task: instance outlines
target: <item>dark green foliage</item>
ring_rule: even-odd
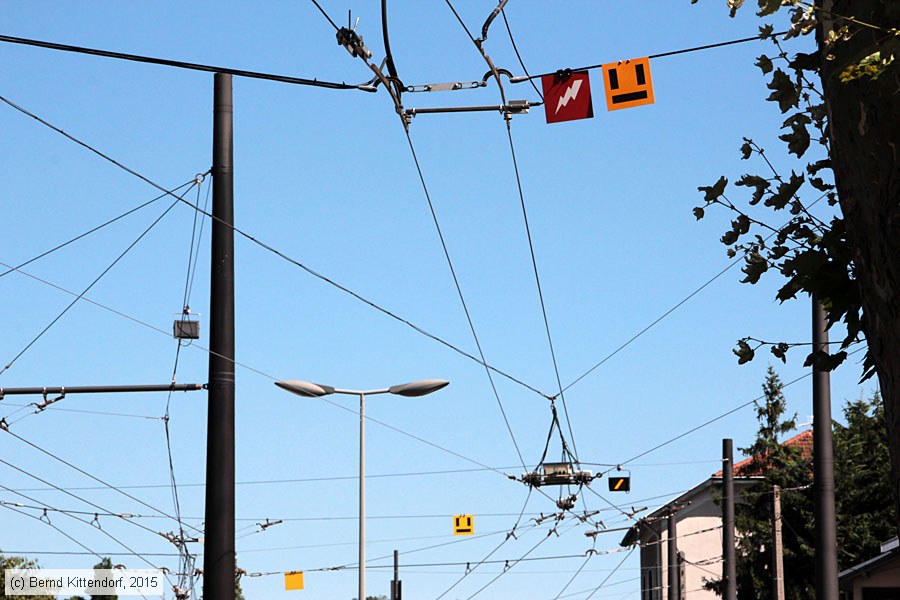
[[[5,586],[5,569],[35,569],[40,568],[38,562],[21,557],[15,556],[5,556],[0,552],[0,598],[4,598],[8,600],[54,600],[54,596],[50,595],[37,595],[23,596],[17,595],[7,596],[4,594]]]
[[[772,599],[772,532],[773,486],[778,485],[782,490],[783,555],[785,579],[785,595],[788,600],[810,600],[814,599],[814,506],[811,456],[804,457],[799,448],[781,445],[784,440],[794,429],[796,416],[785,417],[786,406],[779,377],[770,366],[763,389],[766,400],[756,405],[759,426],[756,439],[740,451],[753,458],[742,474],[762,476],[760,483],[744,492],[735,508],[735,524],[738,535],[737,566],[738,600]],[[848,403],[843,410],[847,425],[834,424],[835,489],[839,569],[843,570],[879,554],[881,542],[893,537],[895,520],[889,480],[888,450],[881,397],[877,394],[870,400],[860,400]],[[707,588],[719,591],[720,581],[707,581]]]
[[[894,527],[895,519],[890,487],[890,468],[883,402],[878,393],[871,400],[861,399],[847,404],[843,411],[847,426],[835,424],[834,432],[836,487],[835,493],[838,536],[838,557],[841,568],[846,568],[875,556],[880,553],[880,543],[896,535]]]

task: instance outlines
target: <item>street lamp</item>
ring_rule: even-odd
[[[384,389],[366,390],[352,390],[340,389],[325,385],[296,380],[284,381],[276,381],[275,385],[297,395],[305,397],[319,397],[331,394],[357,395],[360,401],[359,470],[359,560],[358,595],[359,600],[365,600],[365,562],[366,558],[365,545],[365,396],[370,395],[389,393],[409,397],[423,396],[436,391],[448,385],[449,381],[437,379],[430,379],[396,385]]]

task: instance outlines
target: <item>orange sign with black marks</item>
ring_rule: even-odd
[[[649,57],[645,57],[605,64],[602,66],[607,105],[609,111],[655,103],[654,98]]]
[[[454,527],[454,535],[472,535],[474,532],[473,515],[456,515],[453,517]]]

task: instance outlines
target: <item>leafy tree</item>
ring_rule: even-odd
[[[772,523],[773,485],[782,487],[783,550],[785,597],[789,600],[805,600],[814,598],[814,508],[811,461],[798,447],[784,446],[781,439],[794,429],[796,416],[785,417],[786,406],[779,377],[770,366],[763,389],[764,401],[756,404],[759,426],[756,438],[750,446],[739,449],[752,458],[739,475],[755,475],[763,477],[758,484],[743,492],[735,508],[735,525],[738,535],[736,562],[738,596],[740,600],[772,597]],[[844,408],[846,426],[834,422],[834,446],[839,569],[845,569],[880,554],[880,542],[891,537],[895,518],[887,474],[888,446],[884,426],[884,413],[880,396],[876,393],[872,399],[850,402]],[[707,581],[706,587],[721,593],[721,581]]]
[[[900,250],[895,233],[900,223],[900,160],[895,149],[900,136],[900,38],[900,4],[892,0],[757,0],[760,16],[772,15],[787,4],[792,27],[785,39],[815,32],[818,49],[812,53],[787,54],[770,23],[760,28],[762,35],[774,43],[775,54],[760,56],[756,64],[769,79],[770,101],[776,102],[785,119],[780,139],[787,144],[787,152],[807,161],[799,173],[778,173],[760,145],[746,138],[741,149],[744,160],[756,156],[765,170],[760,174],[746,174],[735,183],[749,192],[747,204],[790,213],[785,225],[772,226],[750,215],[743,202],[734,202],[726,196],[727,178],[703,188],[705,205],[693,209],[698,220],[712,204],[726,207],[736,216],[722,238],[730,256],[744,256],[744,282],[755,283],[767,272],[777,272],[786,279],[776,297],[783,302],[805,291],[824,303],[829,326],[842,320],[848,332],[836,353],[815,352],[806,361],[831,370],[845,360],[849,346],[863,337],[868,345],[862,378],[877,374],[884,400],[884,414],[890,451],[891,490],[900,486],[900,319]],[[751,360],[756,350],[765,344],[781,359],[794,343],[744,338],[735,349],[741,363]],[[818,195],[841,207],[841,215],[825,223],[808,210]],[[745,0],[726,0],[732,17]]]
[[[880,554],[880,543],[894,536],[894,508],[889,501],[891,497],[888,456],[888,446],[883,405],[880,395],[876,393],[871,400],[860,399],[845,406],[843,411],[847,426],[835,423],[834,438],[836,486],[835,490],[838,542],[838,559],[842,570]]]
[[[784,573],[790,573],[790,577],[785,579],[785,596],[787,600],[814,598],[812,490],[808,487],[812,479],[812,467],[809,457],[804,457],[799,447],[782,445],[783,437],[795,428],[796,416],[785,418],[786,403],[782,391],[783,383],[770,366],[763,387],[764,400],[755,404],[759,426],[756,439],[751,445],[740,450],[751,457],[751,461],[738,475],[760,475],[764,478],[751,489],[745,491],[735,509],[735,528],[740,533],[736,555],[737,587],[739,600],[771,597],[771,560],[772,538],[771,526],[773,495],[773,486],[777,485],[787,492],[782,495],[782,521],[793,535],[784,535],[783,546]]]
[[[36,569],[40,568],[38,562],[21,557],[13,556],[5,556],[0,552],[0,598],[4,598],[8,600],[54,600],[54,595],[31,595],[27,596],[15,595],[8,596],[4,594],[5,588],[5,569]]]
[[[105,557],[98,563],[93,566],[93,569],[98,570],[108,570],[113,569],[113,563],[109,557]],[[117,600],[118,598],[117,594],[106,594],[102,595],[91,595],[89,600]],[[69,600],[88,600],[80,596],[72,596]]]

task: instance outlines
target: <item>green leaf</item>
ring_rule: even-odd
[[[804,155],[810,144],[811,139],[806,125],[795,122],[792,125],[792,129],[791,133],[780,135],[778,138],[788,144],[788,152],[795,154],[799,158]]]
[[[758,252],[751,252],[745,256],[745,265],[742,269],[746,276],[740,283],[745,283],[756,284],[762,275],[768,270],[769,266],[765,258],[761,256]]]
[[[789,249],[787,246],[781,245],[776,245],[770,249],[769,254],[769,258],[774,261],[782,258],[788,253]]]
[[[742,160],[748,159],[752,154],[753,150],[751,145],[749,141],[745,141],[741,146]]]
[[[738,240],[739,236],[737,232],[733,230],[728,230],[720,239],[721,242],[726,245],[732,245]]]
[[[777,210],[783,209],[791,200],[802,185],[805,180],[804,174],[797,174],[792,171],[791,177],[788,182],[782,182],[775,193],[769,196],[765,201],[765,205],[773,208]]]
[[[756,188],[750,202],[751,206],[757,204],[762,198],[764,194],[770,187],[770,182],[760,176],[745,174],[734,184],[736,185]]]
[[[822,179],[817,177],[809,177],[809,183],[817,190],[823,192],[827,192],[834,189],[834,185],[826,182]]]
[[[738,341],[737,345],[738,346],[731,351],[738,357],[738,365],[744,364],[750,361],[754,358],[755,352],[744,339]]]
[[[780,359],[782,362],[786,364],[786,353],[790,347],[787,343],[781,342],[782,343],[775,344],[771,347],[771,351],[773,355]]]
[[[774,26],[770,24],[767,24],[759,27],[759,34],[761,38],[765,39],[773,36],[774,30]]]
[[[757,60],[755,66],[759,67],[763,74],[769,74],[773,69],[773,65],[772,60],[765,55],[761,55]]]
[[[760,16],[765,16],[773,13],[779,10],[782,4],[782,0],[758,0],[758,3],[760,10],[757,14]]]
[[[705,213],[704,209],[701,207],[696,207],[693,209],[693,213],[695,217],[698,221],[702,219],[704,217]]]
[[[800,96],[800,92],[797,85],[780,69],[776,69],[770,82],[767,87],[773,91],[766,100],[778,102],[781,112],[785,113],[791,108],[798,106]]]
[[[719,198],[724,192],[728,180],[723,176],[712,186],[699,186],[697,190],[705,193],[704,200],[707,202],[713,202]]]

